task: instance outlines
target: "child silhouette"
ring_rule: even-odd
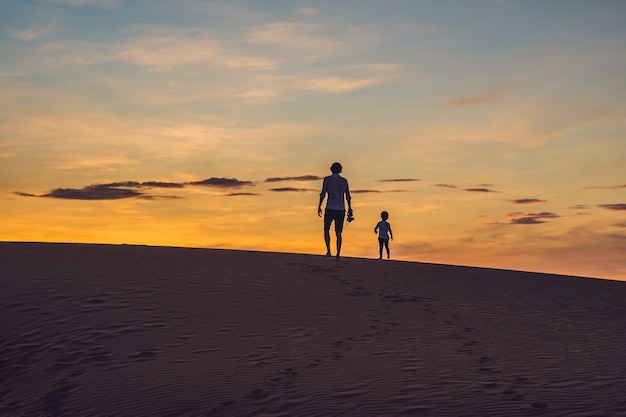
[[[381,211],[381,218],[382,220],[378,222],[374,229],[374,233],[378,233],[379,249],[379,259],[382,259],[383,247],[387,248],[386,249],[387,255],[387,259],[390,259],[389,239],[393,240],[393,236],[391,226],[387,221],[389,215],[387,211]]]

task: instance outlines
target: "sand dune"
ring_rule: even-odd
[[[220,250],[124,246],[21,243],[0,243],[0,416],[535,416],[626,416],[626,282],[486,269],[363,259],[323,259],[319,256]]]

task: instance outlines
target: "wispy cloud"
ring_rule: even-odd
[[[500,88],[501,89],[496,89],[481,95],[474,96],[468,97],[464,97],[452,99],[446,102],[445,105],[449,106],[460,107],[464,107],[482,105],[492,103],[496,101],[501,98],[506,89]]]
[[[602,186],[588,186],[584,188],[588,189],[617,189],[626,188],[626,184],[622,184],[620,185]]]
[[[18,29],[9,30],[8,33],[11,38],[26,41],[30,41],[38,39],[43,37],[52,32],[53,28],[51,25],[45,25],[43,26],[37,26],[26,29],[16,30]]]
[[[376,193],[412,193],[415,191],[411,190],[380,190],[362,189],[359,189],[355,190],[351,190],[351,193],[357,194]]]
[[[600,204],[599,207],[614,211],[622,211],[626,210],[626,203],[618,203],[616,204]]]
[[[315,181],[323,179],[323,178],[318,176],[312,175],[302,175],[304,176],[282,177],[274,177],[265,179],[265,182],[270,182],[291,181]]]
[[[509,200],[511,203],[516,204],[525,204],[540,203],[544,203],[548,201],[535,198],[522,198],[524,199],[519,199]]]
[[[456,189],[458,188],[458,186],[450,184],[444,184],[440,183],[438,184],[434,184],[435,187],[451,188]]]
[[[154,72],[162,72],[185,66],[203,65],[207,68],[265,70],[274,68],[277,64],[274,60],[259,56],[254,53],[238,52],[238,49],[216,36],[212,31],[205,28],[181,28],[166,26],[135,24],[122,31],[126,38],[113,42],[95,42],[80,40],[51,42],[41,47],[39,54],[46,65],[95,65],[116,62],[127,62]]]
[[[401,178],[397,179],[382,179],[378,181],[380,182],[414,182],[421,181],[420,179],[406,178]]]
[[[299,9],[296,11],[300,14],[307,15],[316,15],[320,13],[316,10],[312,8],[308,8],[304,7]]]
[[[226,68],[243,68],[266,69],[272,68],[276,65],[274,61],[249,55],[239,54],[228,49],[210,30],[202,28],[188,28],[184,29],[167,27],[140,25],[134,25],[127,29],[128,33],[136,35],[136,37],[119,46],[115,56],[121,60],[126,60],[141,66],[147,67],[153,70],[166,70],[185,65],[205,63],[214,66]]]
[[[324,78],[314,79],[300,81],[293,84],[293,88],[297,89],[328,93],[340,93],[358,90],[378,84],[385,80],[385,77],[356,78],[334,77],[328,77]]]
[[[344,44],[336,40],[323,35],[324,28],[317,24],[302,22],[280,22],[261,25],[250,30],[246,36],[245,40],[260,47],[267,47],[276,48],[283,53],[297,52],[296,56],[291,54],[291,58],[296,57],[309,61],[318,61],[329,57],[337,53],[344,48]]]
[[[112,9],[118,6],[123,0],[53,0],[54,3],[65,5],[73,7],[85,6],[85,5],[101,7],[107,9]]]

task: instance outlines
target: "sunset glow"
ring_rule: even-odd
[[[316,212],[321,183],[333,162],[340,161],[351,188],[356,220],[344,229],[343,256],[378,257],[378,244],[373,230],[383,209],[389,212],[395,240],[391,244],[392,259],[523,270],[626,280],[626,8],[621,0],[565,1],[478,0],[465,2],[417,1],[272,1],[0,0],[0,208],[2,241],[80,242],[227,248],[324,254],[322,223]]]

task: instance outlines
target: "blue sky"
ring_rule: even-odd
[[[626,239],[626,116],[626,7],[622,2],[481,0],[471,1],[218,1],[64,0],[0,1],[0,191],[3,197],[0,213],[8,221],[0,230],[1,240],[77,241],[219,247],[316,253],[324,250],[316,214],[317,190],[332,161],[341,161],[355,194],[356,218],[345,237],[346,256],[376,256],[376,244],[372,230],[382,209],[389,211],[396,238],[391,252],[400,259],[518,269],[624,279]],[[279,187],[265,179],[284,178]],[[236,181],[204,181],[213,177]]]

